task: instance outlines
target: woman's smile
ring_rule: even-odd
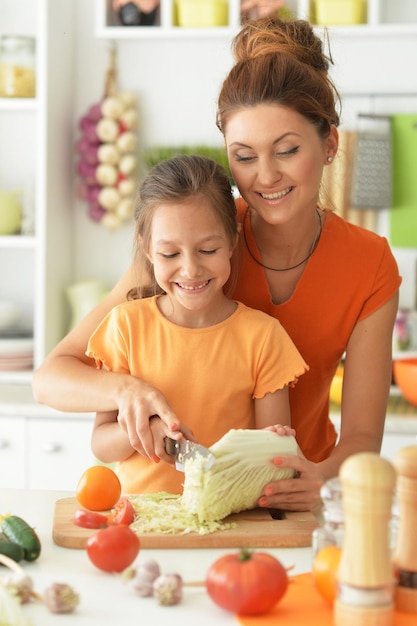
[[[260,193],[261,197],[266,200],[274,200],[281,199],[285,197],[291,192],[294,187],[291,186],[286,189],[282,191],[271,193]]]

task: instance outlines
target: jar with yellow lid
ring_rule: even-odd
[[[4,35],[0,37],[0,97],[28,98],[35,97],[36,89],[35,46],[35,41],[34,37],[14,35]]]

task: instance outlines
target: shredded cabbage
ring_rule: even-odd
[[[223,523],[220,521],[211,521],[199,520],[196,515],[187,511],[183,505],[182,496],[159,491],[158,493],[130,496],[130,500],[135,510],[136,518],[130,527],[139,535],[146,533],[153,532],[161,534],[186,534],[192,532],[200,534],[206,534],[235,527],[237,523]]]
[[[293,436],[279,436],[275,432],[264,430],[232,429],[209,449],[216,458],[209,470],[204,470],[205,459],[199,455],[185,461],[185,478],[182,503],[186,510],[197,517],[200,522],[220,520],[231,514],[256,507],[263,487],[270,482],[293,477],[294,473],[292,469],[282,469],[275,466],[272,461],[276,457],[283,454],[297,454],[297,443]]]

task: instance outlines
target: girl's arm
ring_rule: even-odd
[[[107,412],[97,412],[95,417],[91,440],[91,448],[93,453],[98,459],[104,463],[111,463],[124,460],[131,456],[135,450],[130,444],[128,436],[120,427],[117,420],[118,411],[109,411]]]
[[[78,412],[119,411],[119,423],[127,434],[132,445],[137,450],[152,458],[154,454],[153,440],[149,427],[149,417],[158,414],[166,425],[171,437],[179,439],[181,430],[189,438],[194,438],[182,425],[171,409],[163,394],[143,381],[130,375],[115,373],[96,368],[94,361],[86,356],[85,352],[89,337],[108,312],[116,305],[126,300],[126,294],[135,284],[133,267],[131,266],[108,295],[54,348],[34,374],[32,386],[34,396],[36,401],[62,411]]]
[[[288,389],[289,388],[285,387],[273,393],[269,393],[262,397],[254,399],[255,417],[255,427],[259,429],[268,428],[274,430],[276,425],[287,426],[291,427],[291,420]]]
[[[283,457],[274,461],[281,467],[290,467],[297,471],[300,477],[296,480],[285,480],[265,486],[264,494],[260,501],[260,506],[280,508],[287,510],[314,510],[320,501],[320,489],[323,483],[330,478],[338,475],[340,465],[348,456],[363,451],[379,453],[383,435],[386,410],[392,376],[392,332],[398,306],[398,293],[375,312],[357,324],[353,331],[346,350],[341,417],[341,430],[338,443],[328,458],[317,464],[311,462],[301,457]]]
[[[290,410],[288,392],[288,388],[286,387],[273,393],[266,394],[263,398],[255,399],[255,424],[257,429],[263,429],[272,431],[282,436],[295,436],[296,432],[291,426]]]

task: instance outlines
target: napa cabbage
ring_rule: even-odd
[[[273,458],[282,455],[296,455],[298,447],[294,436],[279,436],[274,432],[266,430],[232,429],[209,449],[216,459],[210,468],[206,470],[206,459],[199,454],[185,461],[185,477],[182,504],[189,514],[196,515],[200,522],[221,520],[233,513],[255,508],[265,485],[270,482],[293,477],[293,470],[280,468],[274,465]]]

